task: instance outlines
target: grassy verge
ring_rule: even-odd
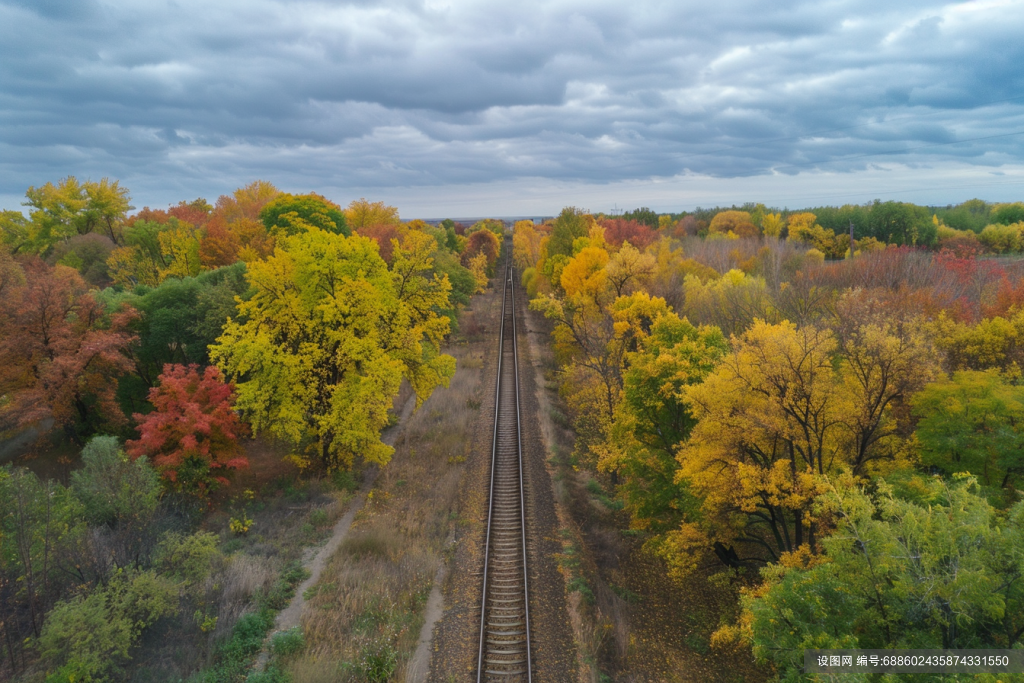
[[[282,672],[302,683],[401,680],[418,640],[424,609],[437,569],[446,558],[454,526],[460,523],[456,509],[462,478],[480,412],[482,355],[486,350],[482,334],[470,341],[463,335],[446,350],[458,359],[458,370],[448,389],[438,389],[403,426],[392,461],[382,471],[341,547],[328,563],[320,582],[309,590],[302,620],[305,649],[281,665]],[[462,330],[474,330],[473,312],[467,311],[462,314]]]

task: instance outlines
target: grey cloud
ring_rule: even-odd
[[[946,144],[1024,129],[1024,98],[982,107],[1024,93],[1023,9],[1019,3],[807,2],[634,3],[565,1],[524,3],[413,1],[291,3],[266,0],[207,2],[0,2],[0,195],[16,195],[28,186],[70,174],[121,177],[129,187],[167,187],[161,198],[204,179],[221,192],[254,177],[289,178],[300,186],[384,187],[484,182],[533,177],[603,183],[694,173],[726,178],[815,170],[854,173],[886,160],[915,164],[973,163],[983,167],[1022,162],[1024,136]]]

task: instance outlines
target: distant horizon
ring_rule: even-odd
[[[924,206],[944,207],[977,198],[990,203],[1024,202],[1024,166],[999,176],[997,181],[984,182],[984,174],[971,168],[968,182],[956,183],[956,172],[920,172],[921,179],[904,180],[907,189],[893,189],[894,180],[883,191],[889,170],[876,169],[867,177],[841,177],[848,190],[828,191],[835,178],[821,174],[779,175],[729,180],[693,177],[624,182],[604,185],[556,183],[538,180],[518,180],[444,189],[444,197],[438,197],[438,188],[427,186],[408,188],[351,188],[290,186],[265,177],[282,191],[296,193],[316,192],[343,206],[356,199],[364,198],[397,207],[403,220],[468,220],[476,218],[554,217],[567,205],[606,215],[646,207],[660,214],[691,212],[701,208],[728,207],[759,203],[785,210],[823,206],[862,205],[876,200],[908,202]],[[123,179],[110,176],[129,189],[136,212],[144,207],[159,209],[203,196],[210,203],[257,178],[247,178],[231,188],[211,181],[209,190],[202,192],[200,182],[172,196],[172,190],[144,189],[140,193]],[[24,195],[0,195],[0,209],[27,212]],[[854,181],[862,181],[871,188],[855,192]],[[56,182],[70,174],[62,174],[42,182]],[[531,210],[527,203],[544,206],[541,210]],[[741,184],[749,193],[728,186]],[[97,179],[96,175],[76,177]]]

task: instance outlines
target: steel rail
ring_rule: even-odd
[[[506,260],[495,395],[495,405],[480,618],[480,632],[476,682],[493,681],[532,681],[525,505],[516,329],[514,274],[511,259],[511,245],[506,242]],[[506,347],[506,328],[510,328],[510,344]],[[509,441],[514,437],[515,447],[513,454]],[[511,363],[506,363],[505,354],[509,354]]]

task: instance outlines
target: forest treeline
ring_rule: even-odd
[[[1024,628],[1024,504],[1019,496],[1024,468],[1024,335],[1024,260],[993,256],[1018,251],[1024,204],[990,206],[977,201],[938,212],[892,203],[783,214],[756,207],[674,217],[641,210],[614,218],[569,207],[545,224],[516,223],[513,252],[533,308],[552,320],[560,390],[576,435],[573,464],[605,473],[647,548],[665,559],[666,571],[680,580],[699,575],[737,587],[737,617],[714,632],[713,646],[750,648],[784,680],[801,680],[804,648],[935,648],[1020,647]],[[847,216],[854,216],[855,242],[851,259]],[[846,234],[825,226],[831,220]]]
[[[83,182],[72,177],[26,191],[28,214],[6,210],[0,219],[0,435],[6,437],[31,427],[50,428],[81,449],[80,462],[68,482],[51,481],[9,464],[0,469],[0,678],[17,672],[53,683],[122,679],[144,632],[159,620],[178,619],[178,630],[199,639],[218,626],[216,604],[225,602],[225,568],[233,562],[220,551],[222,540],[199,525],[222,500],[214,495],[249,463],[245,436],[263,434],[289,446],[289,459],[303,471],[343,477],[356,460],[384,465],[394,451],[379,438],[401,384],[406,381],[420,402],[453,376],[456,361],[440,349],[471,295],[486,287],[501,249],[504,226],[499,220],[468,225],[401,220],[395,207],[359,199],[344,208],[317,194],[291,195],[259,180],[209,204],[203,198],[162,209],[133,210],[127,189],[112,181]],[[235,680],[243,674],[300,573],[293,569],[255,599],[256,609],[239,619],[220,657],[232,665],[195,680]],[[248,532],[251,497],[232,503],[231,533]]]

